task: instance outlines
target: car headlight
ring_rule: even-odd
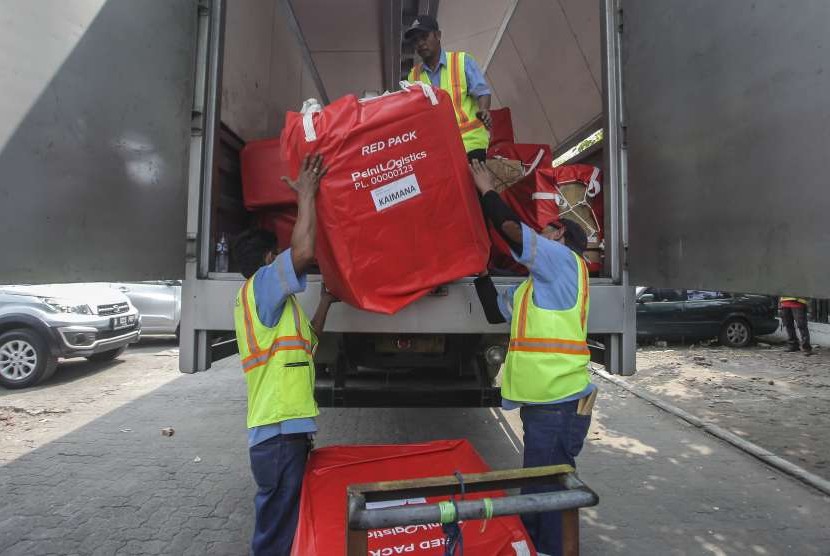
[[[89,315],[94,314],[88,304],[79,304],[71,300],[55,298],[42,298],[42,301],[53,310],[60,313],[71,313]]]

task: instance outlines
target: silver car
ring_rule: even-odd
[[[109,361],[121,355],[128,345],[139,340],[141,332],[141,320],[138,312],[125,295],[110,288],[87,284],[56,284],[58,285],[0,286],[0,385],[10,388],[22,388],[34,385],[52,375],[56,369],[58,358],[85,357],[94,361]]]
[[[161,280],[157,281],[109,283],[110,287],[116,289],[126,295],[141,314],[141,322],[142,334],[147,335],[175,334],[178,336],[181,317],[181,300],[182,282],[178,280]]]

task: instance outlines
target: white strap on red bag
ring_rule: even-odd
[[[317,140],[317,134],[314,126],[313,115],[322,111],[322,106],[317,99],[311,98],[304,102],[301,111],[305,138],[306,142],[312,142]],[[411,92],[419,88],[434,107],[439,102],[432,87],[422,82],[411,83],[407,81],[401,81],[400,84],[402,91],[391,93],[387,92],[382,95],[368,98],[358,99],[362,103],[371,102],[391,94],[397,94],[401,92]]]
[[[305,138],[306,142],[312,142],[317,140],[317,136],[313,120],[313,114],[322,111],[322,107],[318,100],[313,98],[310,98],[304,102],[300,112],[303,116],[303,125]]]
[[[597,178],[598,178],[600,171],[600,167],[594,167],[593,171],[588,183],[586,192],[588,197],[592,198],[596,196],[601,190],[601,186]]]

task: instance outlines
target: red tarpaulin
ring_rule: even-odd
[[[503,143],[507,143],[511,144],[515,143],[515,138],[513,129],[511,112],[509,107],[498,108],[490,111],[492,122],[492,128],[490,134],[490,148]]]
[[[286,183],[281,180],[282,176],[294,177],[289,167],[281,158],[279,138],[275,138],[248,142],[243,148],[240,155],[244,206],[250,210],[274,206],[296,205],[297,199],[296,194]]]
[[[348,95],[323,108],[308,105],[303,113],[288,113],[281,140],[283,154],[296,176],[303,155],[313,151],[321,153],[329,170],[321,184],[317,205],[319,226],[316,256],[327,286],[341,299],[358,308],[392,315],[438,286],[485,270],[489,253],[489,241],[449,95],[438,89],[414,85],[403,91],[363,101]]]
[[[301,498],[299,522],[291,556],[320,556],[345,554],[346,487],[351,484],[451,475],[456,471],[463,473],[480,473],[490,469],[467,440],[443,440],[420,444],[355,446],[333,446],[312,451],[307,465]],[[531,556],[537,554],[518,516],[489,519],[482,533],[482,521],[461,522],[465,554],[495,556]],[[444,555],[444,534],[439,524],[406,526],[369,531],[369,556],[383,556],[401,554],[440,556]],[[449,497],[431,498],[378,503],[375,507],[440,501]],[[500,493],[479,493],[467,495],[467,499],[500,496]]]
[[[521,220],[538,232],[554,219],[565,218],[573,220],[580,224],[586,232],[589,248],[586,254],[589,271],[596,272],[601,271],[600,245],[603,240],[603,201],[601,187],[601,171],[592,165],[575,164],[553,167],[540,168],[499,193]],[[490,264],[492,268],[527,274],[527,270],[512,259],[508,245],[491,229],[493,248]]]

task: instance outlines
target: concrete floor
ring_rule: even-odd
[[[73,377],[50,387],[24,392],[0,391],[0,407],[30,407],[19,422],[4,429],[3,452],[10,447],[0,471],[0,555],[72,554],[245,554],[251,527],[253,485],[247,464],[244,384],[237,360],[232,357],[197,375],[176,375],[174,358],[146,349],[127,356],[124,364]],[[628,554],[683,555],[711,554],[830,555],[830,503],[829,499],[603,381],[589,440],[579,462],[581,476],[602,498],[598,507],[582,511],[582,553],[586,555]],[[494,469],[520,466],[521,432],[516,413],[481,409],[323,409],[316,445],[402,442],[467,437]],[[38,407],[48,408],[67,401],[81,388],[86,406],[54,414],[37,413],[38,400],[49,399]],[[44,428],[28,445],[16,443],[14,427],[29,428],[28,435]],[[161,436],[161,427],[175,427],[174,437]],[[170,350],[162,344],[154,351]]]

